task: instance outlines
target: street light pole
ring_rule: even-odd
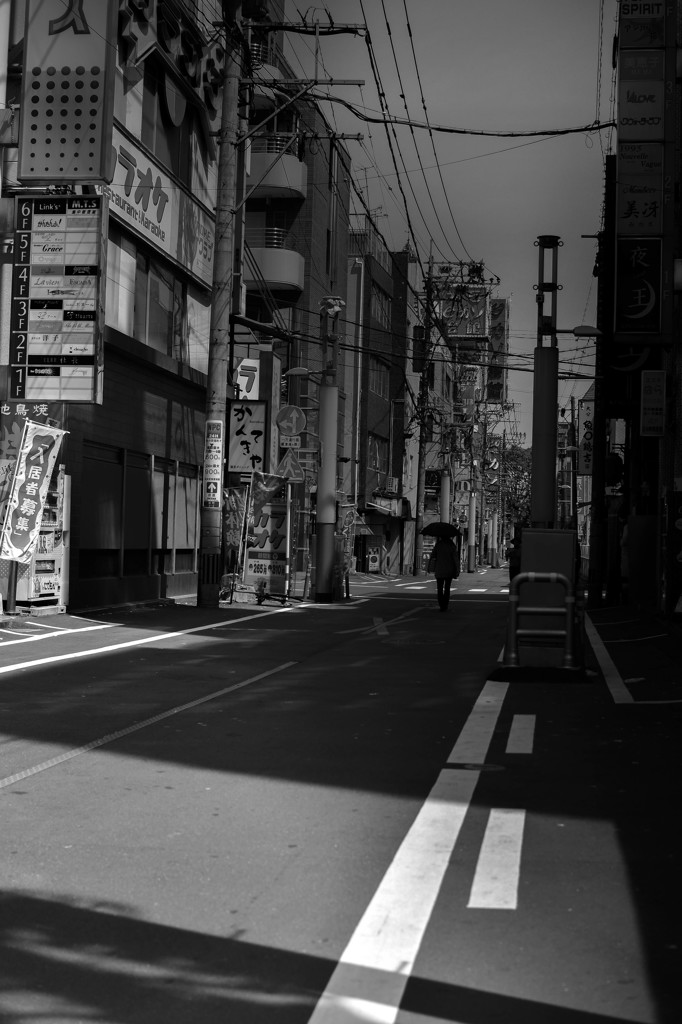
[[[537,242],[539,249],[539,273],[537,289],[537,343],[534,353],[531,489],[531,523],[533,527],[555,527],[555,519],[558,376],[558,350],[556,333],[557,309],[557,254],[561,241],[557,235],[540,235]],[[545,267],[547,251],[551,256],[551,276],[548,281],[545,277]],[[545,294],[551,294],[551,310],[548,317],[544,312]],[[550,346],[542,345],[545,335],[550,335]]]

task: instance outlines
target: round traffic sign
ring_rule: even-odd
[[[293,436],[301,433],[304,429],[306,425],[306,418],[305,414],[301,408],[293,405],[286,405],[279,410],[276,417],[276,423],[281,433],[289,436]]]

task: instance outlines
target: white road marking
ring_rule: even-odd
[[[585,630],[604,677],[608,689],[615,703],[635,703],[632,695],[625,685],[619,672],[609,655],[600,637],[589,616],[585,614]]]
[[[481,772],[446,767],[440,774],[350,940],[310,1019],[308,1024],[393,1024],[446,870]],[[448,758],[448,765],[484,761],[507,689],[508,683],[487,681]]]
[[[515,715],[513,718],[506,747],[506,753],[513,754],[531,754],[533,749],[534,734],[536,719],[536,715]]]
[[[92,649],[66,653],[0,667],[0,674],[5,674],[23,669],[35,667],[73,659],[95,656],[104,653],[109,653],[137,646],[155,643],[165,640],[179,637],[206,630],[225,628],[277,614],[285,614],[291,612],[292,608],[283,607],[241,617],[237,619],[212,623],[171,632],[157,634]]]
[[[518,901],[518,886],[525,817],[525,811],[513,809],[491,809],[467,906],[472,909],[516,909]]]
[[[247,686],[295,665],[298,662],[286,662],[276,667],[225,688],[171,709],[106,735],[77,748],[65,752],[35,766],[26,769],[0,780],[0,790],[18,782],[61,764],[80,755],[150,726],[170,717]]]
[[[371,634],[377,630],[377,621],[386,626],[394,624],[422,611],[420,606],[409,609],[384,623],[381,619],[374,619],[375,625],[358,627],[351,629],[338,631],[340,635],[357,633],[358,634]]]
[[[113,623],[105,623],[96,625],[69,629],[57,628],[51,633],[23,635],[18,639],[0,641],[0,648],[21,643],[34,642],[48,639],[54,636],[70,636],[80,633],[112,628]]]

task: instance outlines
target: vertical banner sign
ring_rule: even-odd
[[[248,486],[225,488],[223,492],[223,546],[227,571],[232,572],[239,562],[247,508]]]
[[[584,399],[578,402],[578,452],[577,475],[592,475],[593,469],[594,417],[594,401]]]
[[[263,583],[268,593],[285,596],[287,575],[287,479],[275,475],[254,472],[252,476],[248,534],[244,576],[245,582],[257,587]]]
[[[26,11],[19,150],[18,177],[23,184],[78,182],[110,182],[113,170],[111,157],[118,7],[118,0],[25,0]]]
[[[615,303],[615,329],[618,334],[657,334],[661,327],[662,240],[658,238],[641,238],[619,237],[617,241],[617,262],[618,270]]]
[[[219,509],[222,480],[222,471],[224,444],[223,439],[223,424],[221,420],[207,420],[205,427],[205,438],[203,474],[202,507],[206,509]]]
[[[640,2],[635,0],[619,5],[618,57],[616,251],[616,296],[614,325],[617,343],[636,344],[640,334],[640,344],[658,343],[670,329],[672,311],[668,291],[663,290],[663,268],[669,246],[670,217],[664,217],[667,202],[673,210],[671,184],[672,165],[666,169],[667,153],[674,129],[674,118],[665,116],[673,112],[674,96],[672,41],[667,39],[670,16],[663,2]]]
[[[0,558],[29,564],[35,550],[40,530],[45,499],[56,460],[65,431],[46,425],[27,420],[25,426],[5,516],[0,545]]]
[[[229,442],[228,471],[249,474],[255,471],[259,472],[264,468],[266,425],[266,401],[235,401],[230,404],[229,417]]]
[[[641,372],[641,405],[640,436],[662,437],[665,432],[666,373],[662,370],[646,370]]]
[[[10,398],[24,401],[101,403],[103,396],[103,351],[106,211],[108,201],[100,196],[60,197],[62,196],[21,196],[17,199],[10,329]]]

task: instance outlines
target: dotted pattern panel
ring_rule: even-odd
[[[98,66],[88,67],[81,65],[76,67],[33,67],[27,71],[29,82],[25,83],[20,152],[20,178],[42,180],[87,179],[102,177],[103,131],[105,127],[103,113],[104,69]]]

